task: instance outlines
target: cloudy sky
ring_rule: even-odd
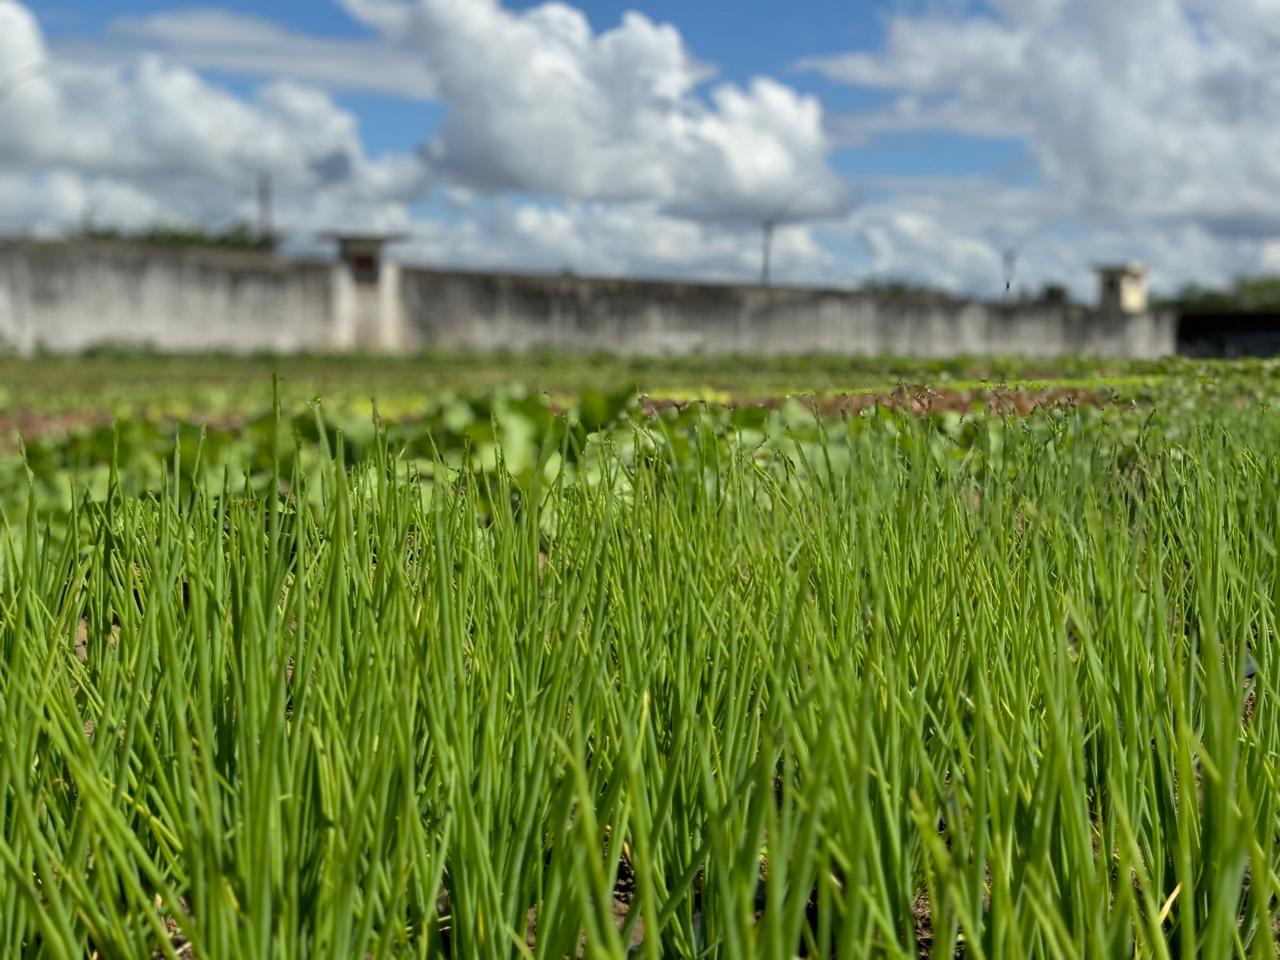
[[[411,235],[398,255],[419,262],[635,275],[746,279],[759,273],[761,222],[776,220],[775,275],[779,281],[849,285],[869,280],[913,280],[986,296],[1003,289],[1003,251],[1017,250],[1015,283],[1032,289],[1056,280],[1089,297],[1093,262],[1135,258],[1149,263],[1161,289],[1280,269],[1280,0],[697,0],[581,0],[571,3],[461,0],[210,0],[199,6],[156,0],[0,0],[0,232],[59,233],[88,222],[129,226],[189,220],[220,227],[253,216],[256,178],[271,175],[278,223],[300,244],[324,228],[388,229]]]

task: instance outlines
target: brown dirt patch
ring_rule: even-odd
[[[734,407],[759,407],[778,410],[789,398],[824,416],[850,415],[877,407],[910,412],[918,416],[945,412],[966,413],[983,410],[998,414],[1026,416],[1041,408],[1071,408],[1081,406],[1102,406],[1111,401],[1109,391],[1066,387],[1022,388],[991,387],[962,389],[937,388],[926,386],[903,386],[889,392],[821,395],[772,396],[748,398],[728,405]],[[697,402],[647,398],[641,400],[641,409],[650,416],[666,409],[685,409]]]

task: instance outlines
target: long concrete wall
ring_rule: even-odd
[[[960,354],[1065,355],[1152,358],[1175,352],[1177,323],[1170,315],[1105,316],[1076,306],[991,303],[926,294],[653,282],[536,275],[496,274],[406,269],[401,278],[409,345],[478,349],[551,347],[634,353],[829,353],[853,355],[891,354],[936,357]]]
[[[1176,351],[1176,319],[1166,315],[1121,316],[1043,304],[1006,304],[887,292],[657,282],[403,268],[387,263],[359,280],[347,264],[297,263],[262,254],[190,249],[170,250],[107,244],[0,241],[0,341],[20,351],[75,352],[103,344],[145,346],[171,351],[290,352],[336,350],[410,351],[427,347],[481,350],[543,348],[635,354],[829,353],[852,355],[892,354],[937,357],[960,354],[1063,355],[1152,358]]]
[[[113,243],[49,243],[13,241],[0,243],[0,339],[18,351],[76,352],[100,345],[143,346],[169,351],[294,352],[331,349],[334,279],[330,265],[293,263],[268,255],[231,251],[137,247]]]

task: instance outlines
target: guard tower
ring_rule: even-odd
[[[1099,310],[1102,314],[1128,316],[1148,313],[1149,307],[1149,291],[1146,267],[1133,262],[1115,265],[1101,265],[1096,268],[1099,278]]]
[[[399,265],[384,261],[382,254],[386,244],[406,239],[404,234],[329,232],[320,236],[338,244],[338,260],[333,273],[334,326],[332,335],[333,347],[342,350],[394,351],[403,345],[403,316],[400,294]]]

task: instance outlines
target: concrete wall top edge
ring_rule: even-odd
[[[328,269],[332,262],[313,258],[290,258],[271,251],[241,250],[193,246],[164,246],[113,240],[63,240],[0,236],[0,254],[15,253],[42,256],[72,256],[82,255],[137,260],[181,261],[225,269],[242,269],[284,272],[295,270]]]
[[[960,306],[977,303],[994,308],[1008,305],[998,302],[931,291],[904,291],[863,286],[840,286],[773,283],[769,285],[729,281],[668,279],[567,273],[553,273],[423,265],[400,261],[400,267],[406,278],[417,276],[441,280],[455,279],[472,283],[482,279],[498,285],[535,287],[563,292],[566,286],[580,286],[585,289],[606,290],[631,290],[653,294],[695,296],[701,293],[722,298],[726,291],[746,295],[772,294],[781,297],[865,297],[888,303],[899,302],[914,305],[923,304]]]

